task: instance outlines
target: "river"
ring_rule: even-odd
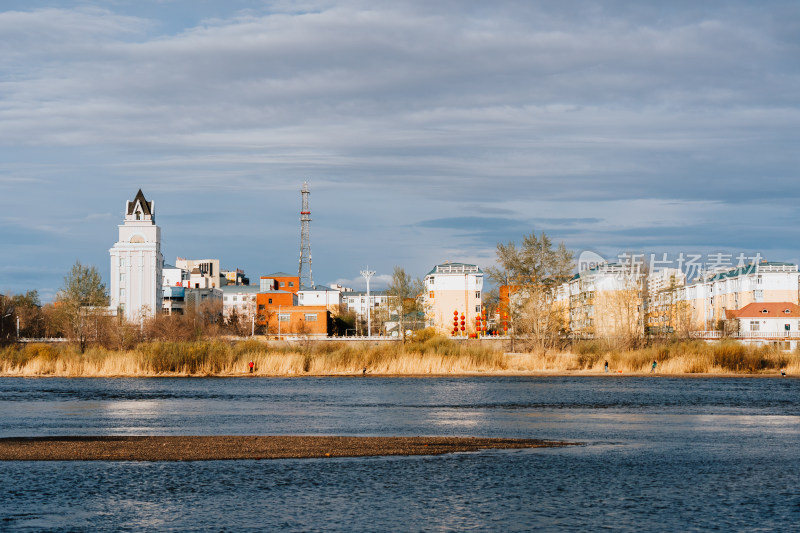
[[[329,531],[579,531],[609,529],[620,531],[679,531],[716,529],[726,531],[788,531],[800,524],[800,380],[789,378],[580,377],[344,378],[0,379],[0,437],[62,435],[423,435],[521,437],[579,441],[582,446],[546,449],[490,451],[446,456],[162,463],[124,462],[0,462],[0,531],[240,531],[244,530]]]

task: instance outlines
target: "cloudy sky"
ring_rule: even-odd
[[[96,265],[107,279],[109,256],[126,203],[140,187],[155,205],[165,259],[218,257],[226,268],[242,268],[253,278],[274,271],[296,271],[298,265],[300,189],[306,179],[311,189],[313,271],[315,283],[343,282],[362,288],[359,270],[368,266],[385,276],[398,264],[415,276],[446,260],[492,265],[497,241],[517,241],[532,230],[543,231],[577,251],[589,249],[611,258],[621,251],[761,253],[773,260],[799,261],[800,213],[800,8],[796,2],[676,1],[668,2],[576,1],[225,1],[199,0],[3,1],[0,10],[0,292],[35,289],[49,300],[75,260]]]

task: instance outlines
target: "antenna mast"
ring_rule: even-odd
[[[300,279],[300,286],[313,287],[312,271],[311,267],[312,263],[310,239],[310,223],[311,219],[309,207],[309,193],[308,182],[304,182],[301,192],[302,200],[302,205],[300,214],[301,232],[300,257],[298,275]]]

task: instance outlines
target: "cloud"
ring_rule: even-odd
[[[447,257],[492,262],[494,244],[543,230],[569,245],[618,250],[662,239],[664,243],[734,241],[756,219],[769,219],[780,209],[784,227],[797,227],[799,90],[800,12],[790,4],[733,2],[640,4],[581,1],[561,3],[449,1],[378,4],[367,1],[239,3],[62,2],[61,8],[31,9],[21,1],[0,14],[0,178],[4,216],[31,226],[69,229],[71,250],[104,262],[119,219],[87,229],[86,217],[111,212],[112,220],[139,186],[156,201],[167,253],[215,256],[253,271],[285,269],[296,263],[298,187],[306,178],[312,183],[314,268],[328,280],[350,275],[368,262],[387,272],[397,263],[421,273]],[[25,233],[16,227],[0,243],[42,250],[29,260],[46,262],[54,244],[48,233]],[[791,231],[771,231],[759,224],[766,246],[785,250]]]

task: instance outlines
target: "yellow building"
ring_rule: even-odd
[[[462,334],[460,327],[460,318],[464,316],[464,334],[475,332],[475,318],[481,314],[482,304],[483,272],[476,265],[461,263],[451,263],[447,262],[436,266],[424,277],[424,310],[428,326],[436,329],[439,333],[452,334],[454,327],[453,319],[455,315],[459,317],[459,334]]]

